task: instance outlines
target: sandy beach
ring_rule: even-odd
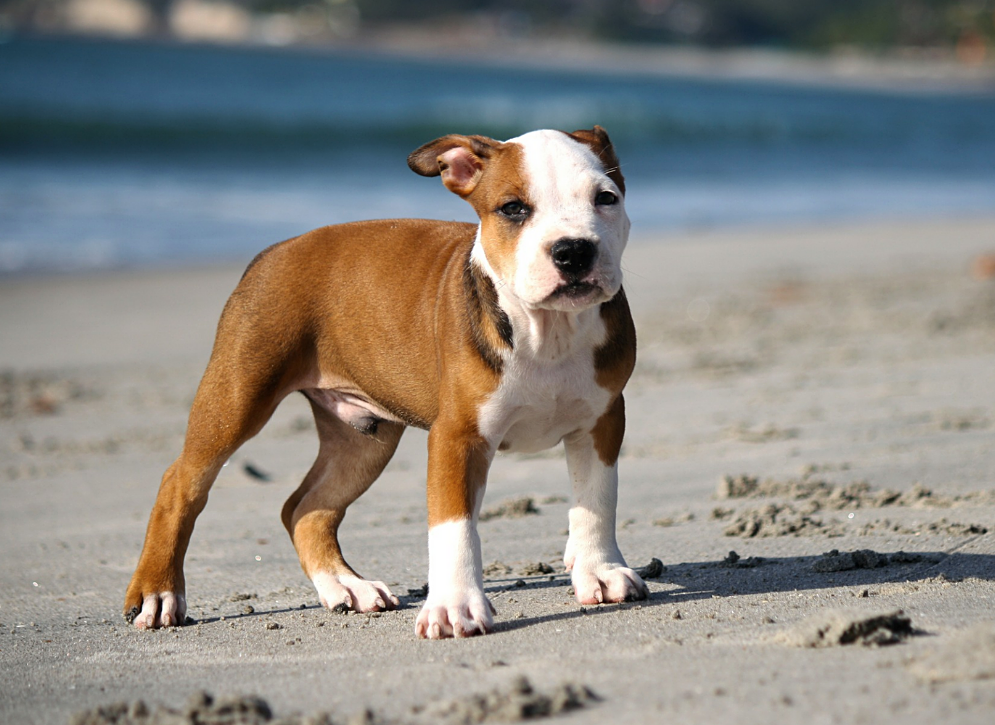
[[[426,579],[425,433],[409,429],[385,474],[351,509],[341,533],[345,555],[362,574],[388,582],[406,606],[382,615],[342,615],[321,609],[279,519],[280,506],[306,473],[318,447],[307,405],[299,396],[286,400],[268,426],[223,468],[195,534],[185,563],[191,626],[147,633],[134,631],[120,615],[124,591],[137,558],[160,476],[181,448],[188,406],[206,361],[220,309],[241,274],[241,266],[12,278],[0,283],[0,723],[68,723],[74,715],[118,702],[209,712],[196,693],[262,697],[277,717],[329,713],[332,722],[479,722],[507,718],[518,702],[547,699],[567,722],[990,723],[995,703],[995,283],[975,267],[980,255],[995,253],[995,217],[637,234],[625,254],[626,283],[639,333],[639,364],[626,390],[628,425],[620,466],[619,543],[631,566],[648,567],[649,601],[597,607],[577,606],[562,564],[569,490],[562,452],[500,457],[492,469],[480,528],[488,593],[498,612],[494,634],[464,641],[419,642],[413,630]],[[109,709],[90,722],[113,722]],[[254,722],[254,711],[227,721]]]

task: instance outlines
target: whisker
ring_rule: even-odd
[[[620,266],[625,276],[629,277],[633,277],[641,279],[647,279],[647,276],[633,271],[625,265],[623,264]]]

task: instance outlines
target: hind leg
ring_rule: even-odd
[[[400,604],[383,582],[363,580],[346,562],[339,547],[337,532],[347,507],[370,487],[394,454],[404,428],[403,424],[366,419],[364,431],[358,430],[331,413],[309,395],[320,439],[319,453],[316,461],[300,486],[283,506],[282,519],[298,553],[303,570],[315,586],[322,604],[327,608],[341,610],[350,609],[360,612],[392,609]]]
[[[196,518],[206,505],[209,491],[222,466],[241,444],[258,432],[269,418],[281,398],[271,386],[253,386],[246,380],[239,380],[238,388],[219,361],[212,360],[197,393],[192,407],[183,452],[165,473],[150,517],[142,553],[126,594],[124,614],[139,630],[180,625],[185,621],[186,608],[183,563]]]
[[[180,625],[186,620],[186,584],[183,574],[183,562],[196,519],[207,503],[207,496],[222,466],[241,444],[257,433],[270,417],[277,403],[268,401],[246,406],[224,405],[198,406],[195,402],[185,445],[179,458],[166,471],[150,516],[141,556],[125,597],[124,616],[141,630]],[[208,429],[217,435],[205,435]]]

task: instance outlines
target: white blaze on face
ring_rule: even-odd
[[[512,283],[515,295],[528,306],[539,306],[565,282],[549,254],[553,244],[562,239],[584,239],[596,243],[598,253],[594,268],[584,280],[598,284],[605,293],[601,302],[614,297],[622,283],[620,259],[627,240],[630,223],[625,212],[623,194],[606,174],[601,162],[587,145],[571,138],[563,132],[544,130],[530,133],[508,141],[523,147],[524,175],[533,212],[524,225],[517,245],[515,274]],[[594,200],[602,190],[616,194],[617,202],[610,205],[597,205]],[[554,301],[541,306],[561,306]],[[572,307],[568,302],[563,302],[565,309]]]

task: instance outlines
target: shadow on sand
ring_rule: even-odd
[[[846,587],[872,586],[890,583],[926,581],[939,577],[950,582],[971,578],[995,581],[995,555],[931,552],[917,552],[909,555],[877,554],[876,566],[866,569],[867,560],[858,560],[858,566],[838,571],[819,571],[826,562],[826,556],[779,557],[740,559],[731,555],[724,560],[682,563],[667,566],[659,576],[648,579],[652,596],[647,600],[628,603],[581,607],[557,614],[498,621],[494,632],[509,632],[533,625],[613,612],[622,607],[639,606],[644,607],[673,606],[684,602],[769,593],[810,591]],[[573,598],[568,573],[491,579],[485,582],[485,591],[491,596],[516,591],[562,589],[565,597]],[[201,618],[198,622],[205,624],[226,620],[247,620],[267,615],[322,608],[320,605],[300,605],[296,607],[268,608],[242,614]],[[402,609],[419,607],[425,599],[427,588],[400,597]]]
[[[837,571],[824,571],[827,555],[817,556],[755,558],[744,560],[731,556],[725,560],[675,564],[667,567],[660,576],[649,580],[651,591],[650,599],[637,602],[579,608],[556,614],[497,622],[495,632],[510,631],[545,622],[561,621],[615,611],[620,607],[639,606],[644,607],[673,606],[684,602],[769,593],[810,591],[847,587],[866,587],[891,583],[924,581],[937,579],[954,582],[968,578],[995,580],[995,555],[930,552],[919,552],[889,561],[894,555],[878,554],[879,564],[871,568],[856,567]],[[569,575],[561,574],[556,576],[528,577],[488,582],[485,589],[490,593],[537,588],[569,587]]]

